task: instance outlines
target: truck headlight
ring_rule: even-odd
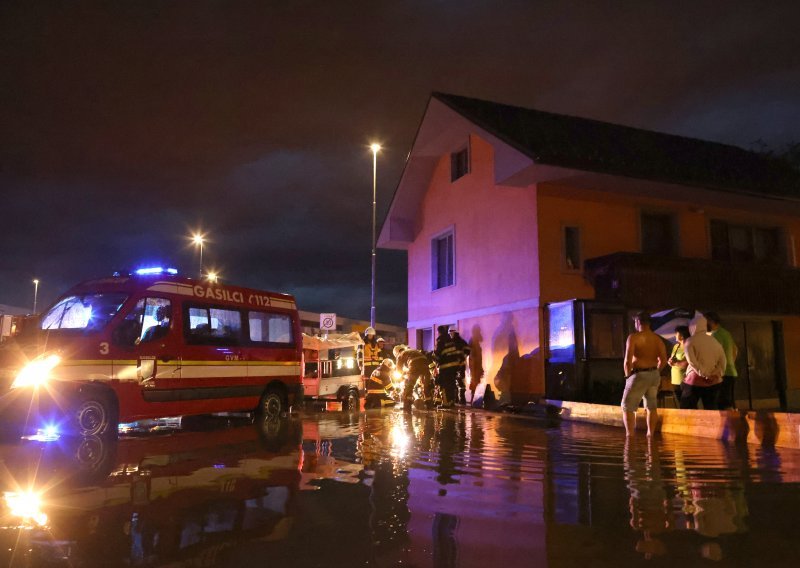
[[[48,355],[50,356],[38,358],[28,363],[18,374],[10,388],[35,387],[41,386],[46,383],[50,378],[51,371],[61,362],[61,358],[57,355]]]

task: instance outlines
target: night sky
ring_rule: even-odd
[[[800,2],[538,2],[411,0],[256,2],[219,1],[0,2],[0,304],[32,306],[34,277],[41,279],[40,308],[77,281],[123,268],[164,263],[194,275],[199,261],[186,236],[196,229],[209,233],[204,264],[218,269],[227,283],[295,293],[300,308],[365,319],[369,317],[372,162],[368,144],[375,139],[386,146],[378,161],[378,223],[386,212],[429,96],[434,90],[751,147],[759,139],[776,148],[800,136]],[[406,318],[406,260],[403,252],[378,250],[378,321],[403,324]]]

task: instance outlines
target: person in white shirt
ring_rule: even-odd
[[[697,318],[693,335],[685,340],[684,349],[688,365],[680,403],[680,409],[697,409],[698,401],[702,401],[704,410],[714,410],[718,409],[719,388],[727,362],[724,350],[719,342],[707,333],[707,323],[705,318]]]

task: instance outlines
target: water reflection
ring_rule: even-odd
[[[93,438],[0,446],[3,500],[0,509],[1,562],[13,566],[75,565],[98,566],[244,566],[262,558],[281,566],[558,566],[722,561],[727,565],[784,565],[800,551],[794,520],[799,503],[800,456],[795,452],[749,446],[733,446],[678,436],[626,442],[616,430],[570,424],[553,427],[533,421],[465,411],[406,413],[384,410],[374,412],[317,414],[252,424],[229,419],[194,422],[192,430],[109,439]]]

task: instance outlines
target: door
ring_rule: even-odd
[[[779,391],[779,382],[774,321],[766,320],[725,320],[722,325],[731,333],[739,352],[736,361],[738,377],[735,383],[735,397],[738,408],[777,408],[782,395]]]
[[[173,324],[174,318],[172,302],[168,299],[151,297],[139,301],[136,308],[128,315],[139,322],[139,333],[135,341],[137,357],[137,377],[144,388],[155,388],[161,382],[180,378],[181,365],[177,347]]]

